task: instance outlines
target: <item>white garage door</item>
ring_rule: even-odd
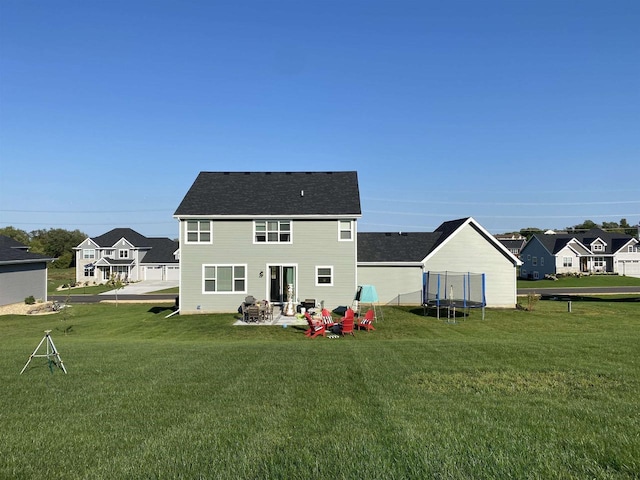
[[[640,277],[640,261],[634,260],[627,260],[625,261],[618,261],[618,274],[621,275]]]
[[[145,276],[145,280],[163,280],[162,275],[163,277],[163,268],[160,266],[148,266],[146,267]]]
[[[179,280],[179,274],[180,270],[179,266],[167,266],[167,276],[166,280],[170,280],[177,281]]]

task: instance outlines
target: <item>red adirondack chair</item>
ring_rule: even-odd
[[[333,326],[335,325],[335,323],[331,314],[328,310],[328,309],[324,308],[321,313],[322,321],[322,322],[327,330],[328,329]]]
[[[341,327],[341,335],[344,336],[345,334],[349,334],[354,335],[354,324],[355,320],[354,316],[350,316],[346,315],[346,316],[342,318]]]
[[[321,335],[326,336],[326,329],[324,324],[314,321],[310,314],[307,312],[305,312],[305,317],[307,321],[309,327],[305,334],[307,336],[311,338],[315,338],[316,336]]]
[[[373,323],[375,317],[375,313],[373,309],[369,309],[366,313],[364,317],[361,318],[358,324],[358,328],[360,329],[364,329],[368,331],[375,330]]]

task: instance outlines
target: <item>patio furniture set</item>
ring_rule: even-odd
[[[355,329],[363,329],[369,332],[375,329],[373,325],[375,318],[375,313],[373,309],[369,309],[364,316],[356,321],[355,313],[352,308],[347,308],[344,316],[337,322],[335,322],[330,312],[326,309],[322,309],[322,311],[320,319],[315,319],[306,311],[305,316],[309,329],[304,333],[307,337],[314,338],[320,335],[335,338],[340,335],[351,334],[353,337]]]

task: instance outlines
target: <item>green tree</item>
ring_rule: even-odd
[[[535,234],[539,234],[545,232],[541,229],[536,227],[527,227],[529,228],[525,228],[521,229],[519,233],[523,236],[528,240]]]
[[[42,253],[54,257],[59,257],[68,252],[73,252],[73,248],[87,238],[87,235],[78,230],[71,231],[63,229],[51,229],[47,230],[36,230],[31,232],[32,244],[31,252]]]
[[[120,276],[121,275],[114,274],[112,273],[107,283],[108,286],[114,289],[115,293],[116,303],[116,308],[118,305],[118,290],[123,289],[124,285]]]
[[[596,223],[591,220],[586,220],[581,224],[575,225],[572,227],[568,227],[565,229],[569,232],[574,232],[576,233],[585,232],[591,229],[596,228],[600,228],[600,225]]]
[[[12,226],[8,226],[6,227],[0,228],[0,234],[13,239],[25,245],[29,246],[31,240],[30,236],[26,231],[16,228]]]

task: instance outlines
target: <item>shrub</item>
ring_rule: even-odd
[[[26,305],[32,305],[36,303],[35,299],[33,295],[29,295],[31,296],[26,297],[24,301]]]

